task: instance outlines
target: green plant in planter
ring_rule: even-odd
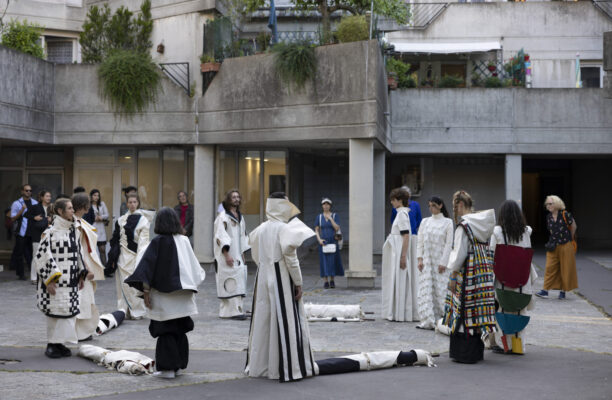
[[[513,83],[513,80],[510,78],[505,78],[502,83],[503,87],[512,87]]]
[[[100,88],[102,97],[109,102],[114,111],[119,114],[139,112],[143,112],[149,104],[155,102],[160,84],[160,77],[159,70],[149,54],[134,52],[130,50],[115,50],[109,54],[99,67]]]
[[[43,32],[43,27],[35,24],[30,24],[26,19],[22,22],[11,20],[3,29],[1,38],[1,42],[4,46],[33,56],[39,58],[44,58],[44,49],[38,41]]]
[[[365,16],[361,15],[357,15],[353,16],[343,16],[336,32],[336,36],[341,43],[368,40],[369,38],[369,27]]]
[[[214,63],[215,61],[215,59],[213,55],[209,54],[202,54],[200,57],[200,61],[202,64],[207,63]]]
[[[459,76],[453,75],[444,75],[441,79],[438,85],[438,87],[443,88],[456,88],[463,84],[464,83],[464,79]]]
[[[307,41],[301,41],[290,43],[279,43],[272,48],[275,55],[274,61],[276,70],[282,81],[289,85],[293,83],[298,90],[303,88],[305,84],[308,80],[314,80],[316,74],[317,62],[313,45]]]
[[[270,33],[263,31],[259,33],[258,34],[255,39],[257,47],[257,50],[262,52],[267,50],[270,46],[271,37]]]
[[[416,82],[413,77],[409,75],[410,68],[410,64],[391,57],[386,60],[386,68],[389,75],[396,77],[398,84],[398,88],[411,88],[416,87]]]
[[[502,87],[503,84],[501,80],[497,77],[487,77],[485,81],[484,86],[488,88],[498,88]]]

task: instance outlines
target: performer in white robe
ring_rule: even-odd
[[[434,330],[437,320],[442,318],[444,311],[444,306],[447,290],[449,275],[447,268],[449,258],[453,243],[453,221],[449,218],[444,202],[439,197],[433,196],[429,201],[429,209],[433,216],[423,219],[420,227],[417,241],[418,277],[418,302],[420,323],[416,328]]]
[[[219,316],[223,318],[246,319],[245,311],[243,305],[243,300],[246,294],[247,274],[247,267],[244,260],[243,253],[250,249],[246,232],[245,220],[239,210],[241,199],[240,193],[233,188],[227,194],[223,203],[224,211],[219,213],[214,223],[214,252],[216,264],[216,275],[217,295],[220,300]]]
[[[140,319],[146,315],[145,305],[140,292],[124,283],[125,279],[133,273],[136,267],[136,259],[139,253],[143,252],[149,243],[149,235],[150,225],[148,220],[139,209],[139,200],[137,196],[130,194],[127,199],[128,212],[121,216],[116,223],[112,238],[110,242],[111,246],[109,253],[106,271],[107,275],[116,271],[116,287],[118,302],[118,309],[126,311],[126,318],[135,319]]]
[[[416,273],[412,271],[411,252],[411,227],[408,213],[409,209],[406,206],[409,198],[407,192],[399,188],[391,191],[390,196],[391,203],[397,211],[397,215],[392,226],[391,231],[383,247],[382,268],[382,317],[392,321],[412,321],[418,319],[417,300],[417,294],[413,287],[413,281],[416,277]]]
[[[87,340],[91,338],[96,331],[99,321],[99,313],[95,303],[95,293],[96,285],[94,280],[104,280],[104,269],[97,251],[97,235],[94,227],[82,218],[90,208],[90,202],[89,197],[84,193],[77,193],[72,197],[72,201],[75,211],[74,213],[76,237],[80,248],[80,258],[89,273],[84,283],[83,289],[79,292],[80,296],[80,312],[76,318],[76,330],[79,341]]]
[[[249,377],[266,377],[270,379],[278,379],[282,382],[293,381],[316,375],[319,369],[314,362],[310,345],[310,334],[302,300],[302,277],[296,250],[307,239],[316,235],[313,231],[297,218],[292,218],[301,212],[281,193],[273,193],[267,201],[266,212],[268,220],[255,229],[249,236],[249,242],[254,260],[258,266],[253,297],[252,315],[245,372]]]
[[[48,343],[45,354],[49,358],[69,357],[72,353],[63,343],[77,343],[75,324],[76,317],[79,313],[79,296],[78,292],[83,286],[83,282],[88,272],[79,258],[79,244],[76,238],[72,205],[69,199],[60,199],[54,204],[56,216],[52,225],[42,234],[39,248],[33,260],[38,275],[37,300],[38,307],[47,317],[47,339]]]

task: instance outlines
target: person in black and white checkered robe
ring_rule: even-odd
[[[40,245],[33,261],[38,275],[37,292],[37,306],[47,317],[47,329],[48,343],[46,355],[52,358],[70,355],[70,351],[62,343],[77,343],[77,337],[75,327],[76,316],[79,312],[79,292],[88,273],[79,256],[79,244],[76,239],[72,205],[69,200],[63,199],[57,201],[55,206],[58,214],[53,223],[42,235]]]

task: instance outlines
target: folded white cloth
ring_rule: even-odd
[[[305,306],[305,311],[308,321],[328,321],[351,322],[357,322],[362,321],[365,317],[360,305],[331,305],[306,303]]]
[[[77,354],[82,357],[87,358],[110,369],[115,369],[119,372],[132,375],[150,374],[154,372],[154,360],[142,354],[125,350],[113,351],[96,346],[90,345],[81,345]]]

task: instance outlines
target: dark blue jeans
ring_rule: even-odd
[[[23,261],[25,257],[27,267],[30,267],[32,260],[32,256],[33,249],[32,244],[32,240],[31,236],[24,236],[15,235],[16,240],[15,245],[11,257],[11,266],[10,268],[15,270],[18,277],[23,278],[24,276],[24,266]]]

